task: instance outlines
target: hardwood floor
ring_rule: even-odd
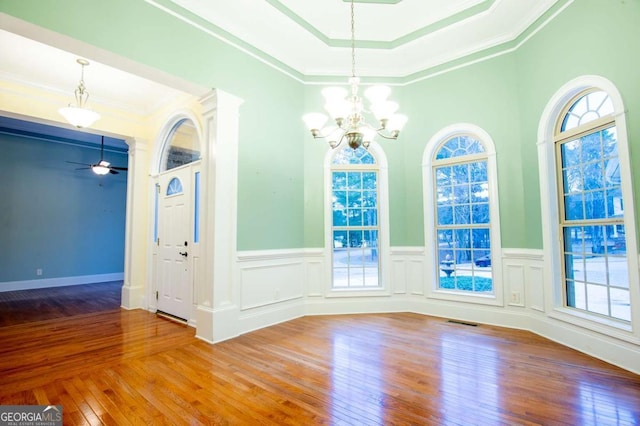
[[[90,313],[108,310],[119,309],[121,302],[121,296],[122,280],[110,282],[37,289],[16,291],[0,292],[0,326],[13,325],[22,323]]]
[[[488,326],[469,327],[437,318],[405,313],[305,317],[253,332],[213,346],[195,338],[193,329],[140,310],[111,309],[98,312],[0,326],[0,404],[62,404],[65,425],[104,424],[126,425],[153,424],[306,425],[631,425],[640,423],[640,377],[527,332]]]

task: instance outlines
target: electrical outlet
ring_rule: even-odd
[[[511,303],[515,304],[519,304],[521,303],[520,298],[520,293],[518,292],[512,292],[511,295]]]
[[[37,268],[36,271],[36,275],[38,276],[42,276],[43,274],[43,269],[41,268]]]

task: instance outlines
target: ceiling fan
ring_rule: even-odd
[[[100,161],[94,164],[89,164],[67,161],[69,163],[74,164],[78,164],[86,166],[75,169],[80,170],[88,169],[92,170],[95,174],[100,175],[113,174],[117,174],[121,171],[127,171],[129,168],[123,167],[111,166],[110,162],[104,160],[104,137],[103,135],[101,140]]]

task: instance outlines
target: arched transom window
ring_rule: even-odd
[[[198,133],[194,124],[190,119],[181,119],[170,130],[165,141],[160,164],[160,172],[170,170],[199,160],[201,156]]]

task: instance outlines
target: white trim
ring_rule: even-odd
[[[499,208],[497,169],[495,145],[490,135],[484,130],[478,126],[470,123],[457,123],[448,126],[437,132],[428,142],[423,152],[422,167],[423,189],[423,202],[425,242],[425,258],[427,287],[425,291],[427,297],[446,300],[502,306],[504,302],[504,294],[502,282],[502,262]],[[486,153],[490,206],[490,226],[493,288],[494,292],[491,296],[479,294],[466,294],[438,289],[436,287],[438,281],[439,267],[437,260],[437,254],[433,242],[436,241],[434,215],[430,213],[434,211],[433,154],[442,142],[454,136],[468,133],[479,140],[484,146]]]
[[[640,296],[637,249],[633,181],[630,166],[626,114],[621,96],[615,85],[606,78],[595,75],[584,75],[571,80],[558,89],[546,105],[540,119],[538,130],[538,149],[541,209],[544,255],[545,261],[546,309],[552,317],[595,332],[611,335],[618,339],[640,343]],[[558,119],[567,104],[579,93],[589,88],[597,88],[604,91],[610,96],[614,109],[613,116],[617,130],[618,150],[622,181],[621,185],[625,206],[624,221],[627,247],[631,306],[631,320],[628,328],[622,324],[613,324],[611,320],[564,307],[562,294],[564,286],[561,269],[559,224],[557,219],[559,214],[554,136]]]
[[[65,277],[49,278],[33,280],[2,282],[0,284],[0,292],[46,288],[79,285],[85,284],[102,283],[124,280],[124,272],[120,272],[118,273],[100,274],[92,275]]]

